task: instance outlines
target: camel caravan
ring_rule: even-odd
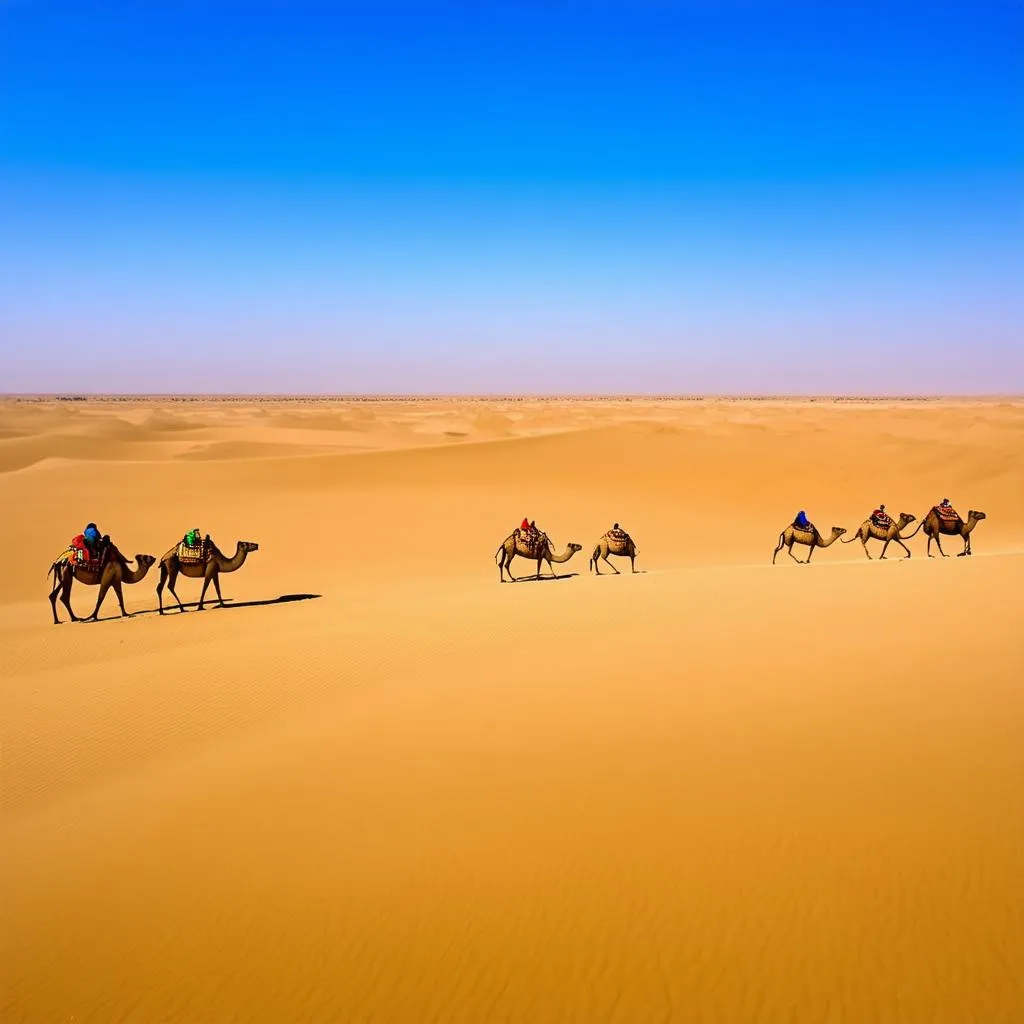
[[[73,621],[96,621],[106,595],[113,589],[122,617],[130,617],[124,606],[123,586],[139,584],[159,562],[159,578],[156,588],[159,615],[165,614],[163,595],[166,587],[181,613],[186,609],[175,589],[179,576],[203,581],[196,610],[204,610],[208,588],[212,584],[220,607],[226,606],[220,587],[220,575],[238,571],[259,547],[258,543],[240,540],[230,557],[197,528],[189,531],[158,559],[149,554],[136,554],[133,560],[126,557],[106,534],[101,536],[95,523],[90,523],[51,564],[48,574],[54,584],[49,596],[54,624],[60,623],[57,607],[58,597]],[[942,557],[948,557],[941,544],[941,537],[961,537],[964,549],[956,557],[972,555],[971,535],[978,523],[987,518],[985,512],[970,510],[965,521],[946,499],[932,507],[911,533],[903,533],[917,517],[904,511],[894,520],[880,504],[849,538],[844,527],[833,526],[828,536],[823,536],[802,510],[779,536],[771,564],[783,548],[799,564],[809,564],[815,548],[827,548],[840,539],[845,545],[859,539],[867,558],[872,559],[867,542],[876,540],[882,544],[879,559],[884,559],[891,543],[900,546],[908,559],[912,554],[905,543],[923,529],[927,539],[926,553],[930,558],[933,541]],[[545,562],[552,579],[560,579],[554,567],[568,562],[583,546],[572,541],[559,553],[548,535],[526,517],[495,551],[501,581],[540,580]],[[602,562],[616,575],[621,573],[608,556],[629,559],[631,573],[635,574],[638,550],[631,535],[616,523],[595,542],[587,568],[600,576]],[[74,582],[99,588],[93,612],[84,620],[75,615],[69,600]],[[516,556],[536,565],[536,573],[526,577],[512,576],[511,565]],[[809,548],[806,559],[798,559],[793,552],[794,544]]]
[[[123,617],[130,617],[124,606],[122,584],[138,584],[158,560],[150,554],[136,554],[136,569],[129,568],[129,562],[107,535],[101,535],[95,523],[90,523],[82,533],[76,536],[49,568],[54,585],[49,597],[55,625],[60,623],[56,605],[59,596],[72,621],[95,621],[108,591],[113,588]],[[207,590],[212,581],[220,606],[225,606],[220,587],[219,575],[236,571],[245,563],[248,554],[258,550],[258,543],[240,540],[232,557],[223,554],[208,534],[204,538],[198,529],[193,529],[159,559],[160,578],[156,588],[160,615],[164,614],[162,595],[165,585],[177,602],[179,611],[184,613],[185,609],[174,588],[179,575],[204,581],[196,610],[203,611]],[[72,585],[75,581],[87,586],[99,586],[95,610],[84,620],[76,616],[70,603]]]
[[[845,544],[860,540],[866,556],[871,559],[867,544],[870,539],[882,542],[879,559],[884,559],[890,544],[896,542],[906,553],[906,558],[911,558],[911,552],[904,542],[912,538],[923,528],[928,540],[925,554],[932,558],[931,546],[934,541],[941,557],[948,557],[942,549],[940,536],[958,536],[963,540],[964,548],[956,557],[971,556],[971,535],[978,522],[987,518],[986,513],[970,509],[966,520],[961,518],[946,498],[931,508],[910,534],[901,534],[917,518],[912,514],[904,512],[895,520],[886,512],[884,504],[875,509],[851,537],[841,540]],[[848,531],[835,525],[826,539],[801,511],[790,525],[782,531],[772,557],[773,564],[778,553],[785,547],[793,560],[801,564],[809,563],[816,547],[827,548]],[[797,559],[792,550],[794,544],[807,546],[809,550],[806,559]]]

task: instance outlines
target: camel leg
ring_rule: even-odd
[[[172,567],[168,572],[167,588],[178,604],[180,612],[185,612],[185,608],[175,590],[175,585],[178,574],[177,569]]]
[[[603,559],[611,568],[615,574],[619,574],[619,571],[610,561],[607,554],[603,555]]]
[[[886,546],[893,541],[899,545],[906,553],[907,558],[911,558],[911,553],[909,549],[903,541],[898,537],[894,537],[890,539],[892,540],[886,542]]]
[[[502,560],[502,564],[505,572],[507,572],[509,577],[509,581],[516,582],[517,578],[512,575],[510,567],[513,559],[515,556],[515,551],[512,554],[507,556],[503,555]]]
[[[787,550],[790,557],[799,564],[802,564],[801,560],[797,558],[793,553],[792,548],[793,546],[791,542],[787,547]]]
[[[111,585],[109,581],[103,580],[100,584],[98,597],[96,605],[92,614],[83,621],[97,621],[100,608],[108,590]]]
[[[204,605],[205,595],[211,581],[212,575],[205,575],[203,584],[197,609],[198,612],[204,610]]]
[[[51,605],[54,620],[54,624],[60,624],[56,606],[57,597],[61,590],[62,586],[62,582],[58,574],[55,574],[55,585],[48,598]]]
[[[871,557],[867,545],[865,537],[861,537],[861,541],[865,554],[870,561]],[[888,541],[883,546],[880,558],[885,558],[885,550],[888,545]]]
[[[784,545],[784,534],[780,534],[778,546],[776,548],[773,553],[772,560],[772,564],[775,564],[776,555],[781,551]]]
[[[68,612],[72,622],[80,621],[74,612],[70,602],[70,595],[74,578],[73,569],[65,575],[62,581],[60,600],[64,605]]]
[[[162,596],[165,584],[168,576],[168,572],[166,567],[161,561],[160,568],[160,578],[156,587],[156,591],[158,598],[159,612],[160,616],[164,614]]]
[[[113,588],[118,601],[122,617],[132,617],[127,612],[124,605],[121,580],[116,578],[113,582]]]
[[[630,555],[631,565],[631,572],[635,574],[636,573],[635,566],[635,555]]]
[[[941,557],[948,557],[944,551],[942,550],[940,538],[939,534],[936,534],[934,539],[939,552]]]
[[[213,576],[213,582],[217,597],[221,607],[224,607],[224,603],[219,584],[219,572]]]
[[[815,549],[816,545],[812,543],[809,548],[809,553],[806,560],[805,559],[805,564],[809,564],[812,556]]]

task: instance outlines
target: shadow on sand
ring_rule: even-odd
[[[534,583],[558,581],[572,578],[578,576],[580,573],[570,573],[552,576],[546,575],[538,577],[534,576],[522,576],[512,580],[502,580],[502,582],[523,583]]]
[[[281,595],[277,598],[239,602],[233,602],[231,598],[226,599],[222,608],[216,600],[207,599],[204,610],[228,610],[271,606],[321,598],[319,594],[300,593]],[[147,615],[159,614],[159,608],[150,608],[131,613],[130,617],[135,618]],[[100,622],[121,619],[119,612],[109,615],[103,615],[95,621]],[[165,606],[165,615],[181,614],[178,606]],[[198,601],[192,602],[183,602],[185,609],[198,609]]]

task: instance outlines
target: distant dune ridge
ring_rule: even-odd
[[[1024,1018],[1024,601],[1024,402],[1021,398],[628,396],[38,396],[0,399],[0,496],[6,539],[0,590],[1,1019],[13,1021],[651,1021],[1017,1022]],[[155,615],[157,573],[123,592],[132,619],[120,620],[112,594],[97,625],[51,625],[45,573],[54,555],[92,520],[126,552],[159,555],[195,526],[230,553],[240,539],[260,543],[242,569],[220,580],[228,608]],[[878,504],[920,517],[945,496],[961,512],[984,510],[970,558],[926,559],[923,533],[879,563],[853,543],[817,551],[810,567],[769,563],[780,532],[802,508],[825,535],[836,524],[851,534]],[[561,549],[582,544],[554,582],[500,584],[493,551],[526,515]],[[588,573],[594,543],[616,521],[638,542],[637,576]],[[91,612],[96,590],[75,584],[75,610]],[[201,583],[179,579],[177,593],[194,607]]]

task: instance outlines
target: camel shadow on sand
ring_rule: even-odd
[[[225,599],[223,607],[216,601],[207,601],[203,612],[217,610],[223,611],[248,608],[265,607],[310,600],[319,599],[322,595],[307,593],[281,595],[275,598],[269,599],[234,602],[231,598]],[[159,608],[150,608],[131,613],[130,618],[159,614]],[[118,612],[113,614],[102,616],[95,621],[100,622],[116,620],[122,618]],[[165,617],[182,614],[178,608],[165,609]],[[198,601],[183,603],[186,609],[198,610]]]
[[[503,583],[538,583],[560,581],[570,579],[580,575],[574,572],[559,575],[527,576],[516,577],[515,579],[507,580],[502,580]]]

